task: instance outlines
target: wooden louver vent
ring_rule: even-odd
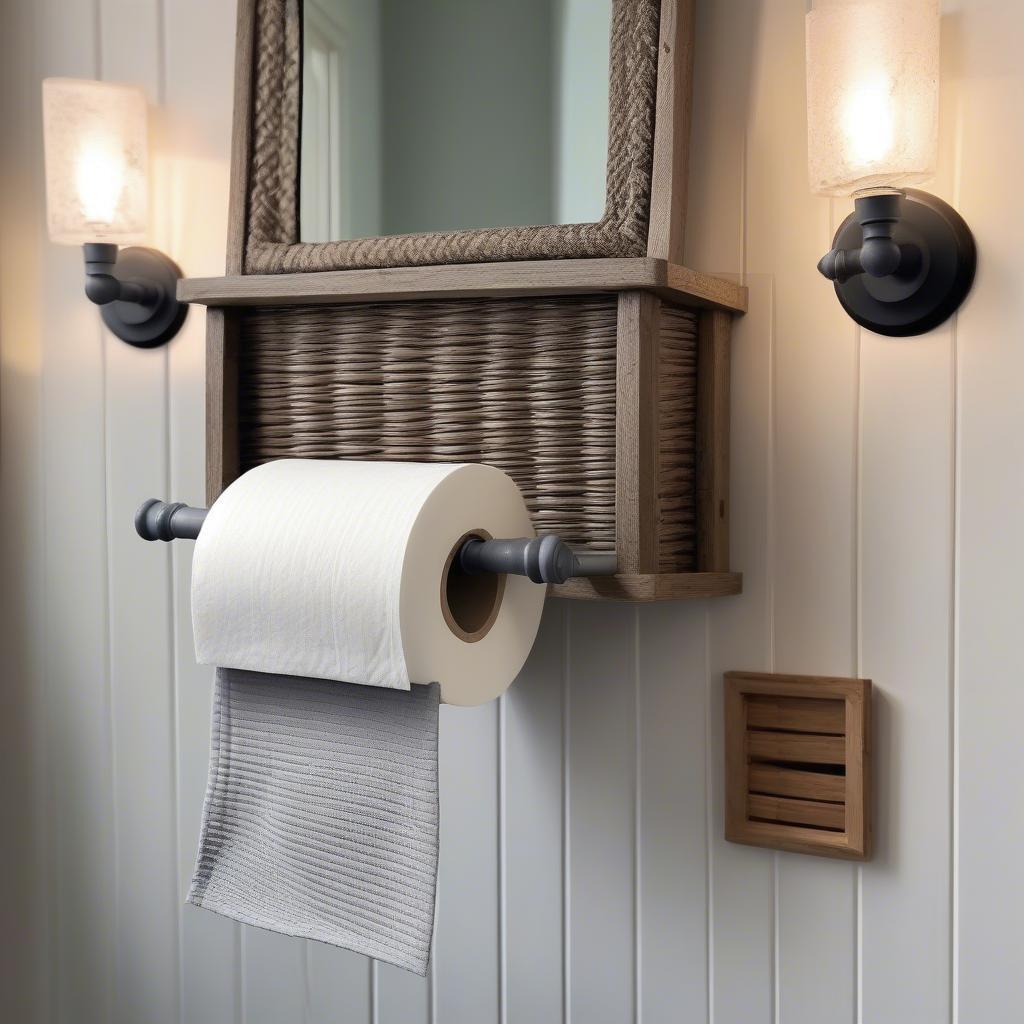
[[[725,675],[726,837],[730,841],[818,855],[862,860],[870,857],[870,680],[732,672]]]

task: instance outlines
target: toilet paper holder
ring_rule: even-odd
[[[532,538],[500,539],[469,538],[463,544],[458,555],[458,563],[463,572],[472,575],[488,572],[521,575],[537,583],[561,584],[575,577],[611,576],[617,572],[617,559],[614,553],[575,552],[556,535],[548,534]],[[190,506],[183,503],[148,499],[137,510],[134,520],[135,528],[140,537],[148,541],[183,539],[197,539],[209,510]]]

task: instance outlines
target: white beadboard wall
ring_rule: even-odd
[[[802,0],[700,0],[688,264],[741,277],[750,287],[750,313],[736,327],[733,392],[733,560],[746,576],[742,598],[641,608],[552,602],[530,665],[502,702],[473,710],[444,709],[442,724],[443,849],[434,969],[425,981],[332,948],[262,933],[183,905],[206,777],[210,673],[193,665],[188,605],[189,545],[144,545],[132,535],[131,511],[147,495],[203,500],[203,313],[194,309],[182,335],[166,350],[138,352],[105,335],[81,291],[80,254],[44,239],[38,80],[49,74],[138,80],[157,104],[154,239],[194,275],[219,273],[224,251],[234,12],[230,0],[7,0],[0,37],[0,344],[2,348],[0,747],[3,1021],[150,1024],[515,1024],[709,1021],[715,1024],[987,1024],[1015,1019],[1024,1003],[1022,886],[1024,662],[1020,631],[1024,504],[1024,306],[1017,241],[1024,236],[1021,38],[1024,8],[1015,0],[945,2],[941,172],[933,189],[956,203],[978,236],[981,258],[976,288],[957,318],[925,338],[894,342],[855,329],[813,270],[846,206],[810,196],[805,183]],[[863,867],[729,845],[722,841],[721,675],[729,667],[871,676],[877,684],[878,855]]]

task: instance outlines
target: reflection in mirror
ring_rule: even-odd
[[[300,238],[308,242],[421,232],[598,221],[604,211],[608,113],[608,64],[611,0],[304,0]]]

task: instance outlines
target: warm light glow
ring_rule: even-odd
[[[83,214],[87,222],[111,226],[124,185],[124,166],[120,155],[109,148],[94,142],[83,144],[76,161],[76,187]]]
[[[847,195],[867,188],[907,186],[925,181],[934,174],[937,148],[939,57],[939,0],[816,0],[806,20],[807,65],[808,155],[811,188],[825,195]]]
[[[69,244],[99,241],[125,243],[144,241],[147,209],[147,148],[146,103],[143,93],[134,87],[97,82],[65,79],[48,79],[43,82],[43,102],[46,161],[48,229],[52,240]]]
[[[848,161],[865,165],[883,161],[893,149],[894,139],[891,80],[884,74],[876,73],[855,84],[846,96],[842,113],[842,127],[847,145]]]

